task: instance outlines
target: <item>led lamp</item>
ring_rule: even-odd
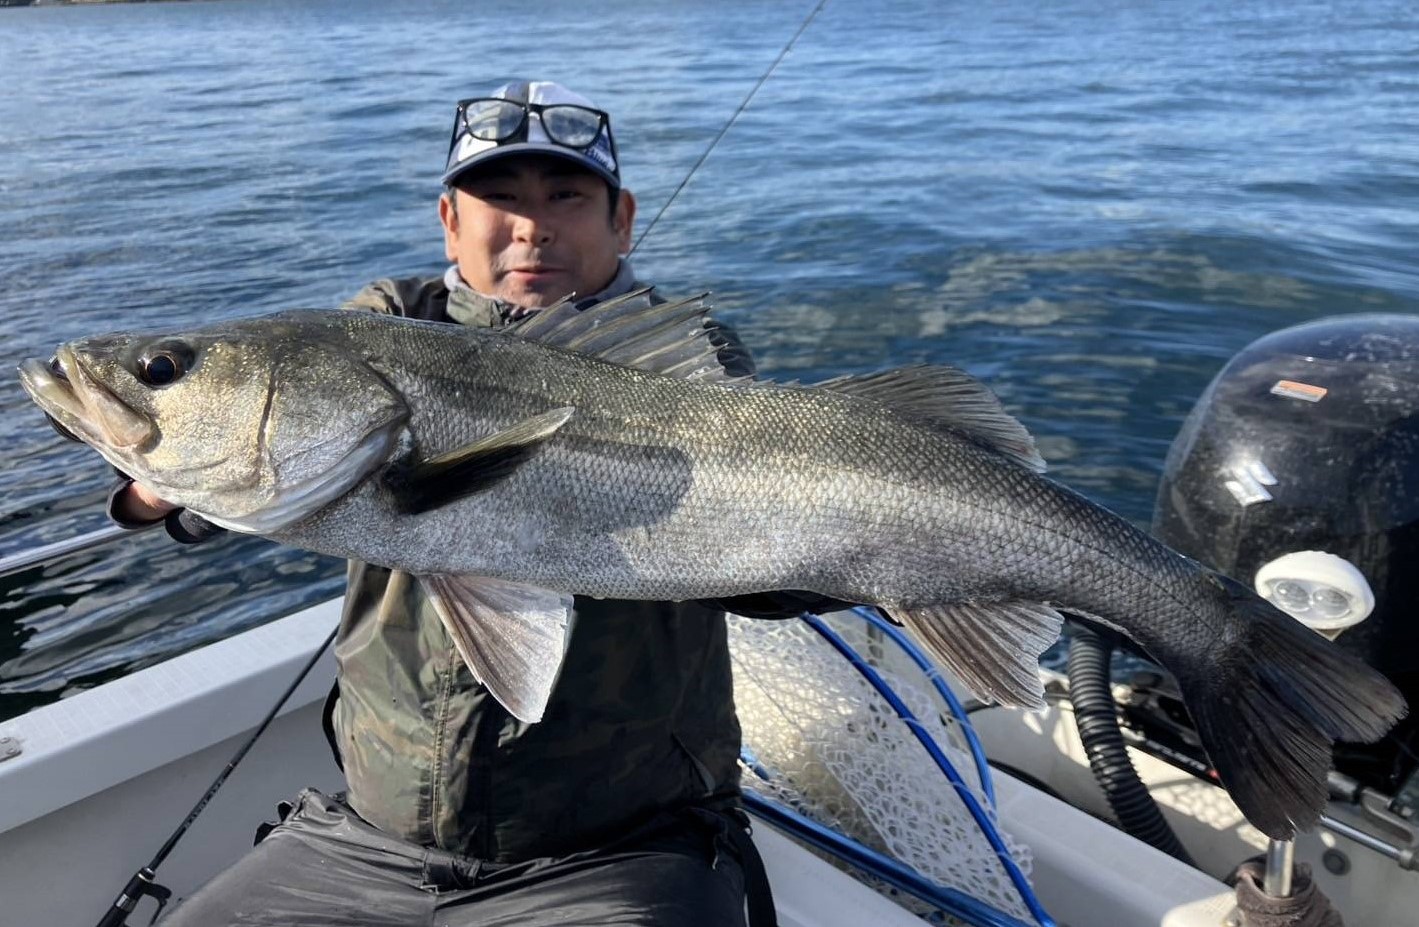
[[[1370,585],[1360,570],[1344,558],[1322,551],[1299,551],[1285,554],[1268,562],[1257,572],[1254,583],[1258,593],[1311,628],[1331,636],[1364,620],[1373,611],[1375,600]]]

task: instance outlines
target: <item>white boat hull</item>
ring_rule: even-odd
[[[1,724],[0,734],[18,741],[20,754],[0,764],[0,926],[91,927],[136,870],[147,863],[338,620],[339,602],[330,602],[184,655]],[[1215,927],[1231,906],[1227,887],[1035,789],[1001,774],[996,783],[1001,824],[1033,847],[1035,886],[1045,906],[1062,923],[1116,927]],[[262,737],[161,868],[158,877],[180,899],[249,850],[257,824],[273,816],[275,805],[309,785],[336,792],[344,785],[320,730],[320,711],[333,674],[333,658],[327,653],[268,732]],[[920,920],[762,823],[755,828],[784,927],[919,926]],[[146,924],[154,902],[146,899],[130,923]]]

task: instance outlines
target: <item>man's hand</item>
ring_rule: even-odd
[[[161,521],[170,537],[182,543],[190,544],[199,543],[225,531],[221,528],[197,515],[162,499],[149,489],[119,471],[119,479],[109,496],[107,511],[110,519],[120,526],[131,529],[144,528]]]

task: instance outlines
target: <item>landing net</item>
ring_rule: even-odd
[[[1010,917],[1030,924],[1037,920],[985,830],[992,828],[1018,867],[1017,880],[1030,872],[1030,850],[999,830],[985,768],[976,761],[965,729],[927,676],[891,637],[856,614],[846,612],[820,618],[824,633],[802,620],[757,620],[729,616],[736,704],[744,734],[744,790],[805,816],[903,864],[931,882],[976,899]],[[887,698],[828,639],[835,635],[887,683],[948,760],[989,820],[984,830],[943,771]],[[906,905],[921,914],[925,905],[918,902]]]

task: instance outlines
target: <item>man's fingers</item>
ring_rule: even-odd
[[[178,507],[163,500],[125,475],[121,474],[109,495],[107,503],[107,512],[111,520],[124,528],[142,528],[162,520]]]
[[[146,514],[153,518],[163,516],[180,507],[162,499],[154,492],[135,480],[130,491],[135,510],[144,507],[148,510]]]

